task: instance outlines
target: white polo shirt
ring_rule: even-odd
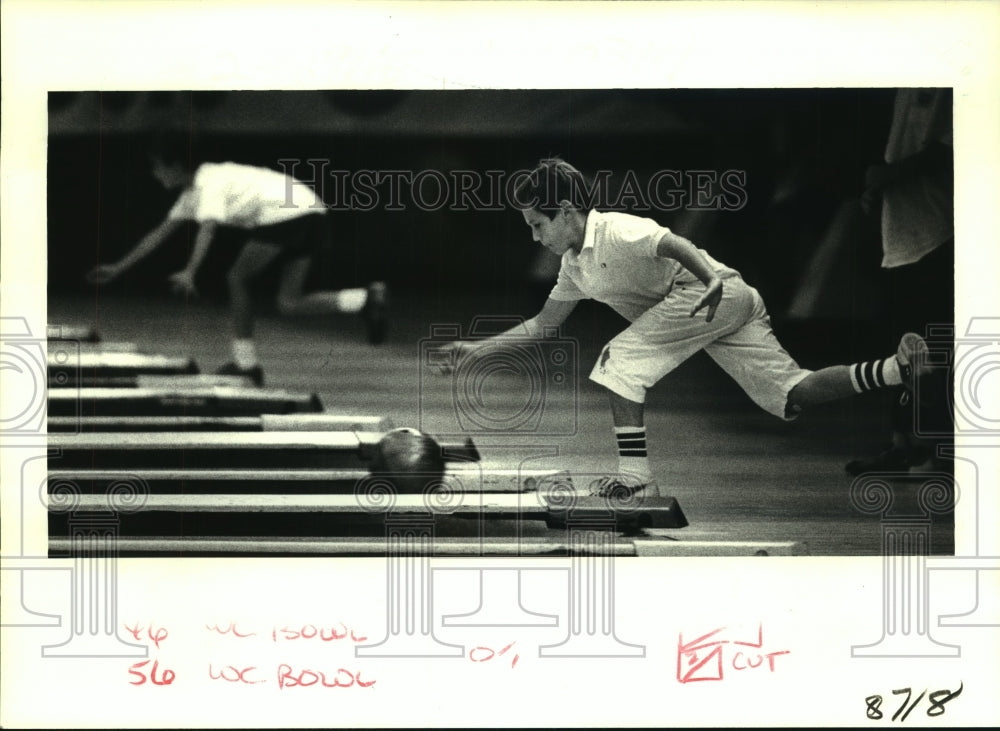
[[[306,215],[326,212],[326,208],[322,201],[309,186],[278,171],[230,162],[220,163],[204,163],[198,167],[191,186],[183,192],[168,214],[169,219],[193,220],[200,223],[211,220],[220,224],[247,229],[279,223]]]
[[[651,219],[618,212],[600,212],[595,210],[588,214],[583,245],[579,255],[572,248],[564,253],[556,284],[549,295],[552,300],[575,301],[589,298],[605,303],[631,322],[665,298],[676,284],[692,283],[700,281],[676,260],[657,256],[656,251],[659,240],[670,230]],[[722,278],[739,275],[736,271],[721,264],[699,249],[708,262]]]

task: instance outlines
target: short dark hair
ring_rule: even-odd
[[[586,212],[592,209],[587,183],[582,173],[575,167],[559,157],[541,159],[536,167],[515,187],[515,199],[520,207],[536,209],[551,220],[560,208],[560,201],[567,200],[577,209]]]
[[[190,131],[183,131],[171,129],[162,129],[153,132],[150,136],[147,147],[147,155],[151,162],[159,162],[169,166],[180,166],[186,169],[193,169],[195,156],[195,135]]]

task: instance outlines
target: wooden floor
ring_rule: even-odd
[[[842,470],[845,462],[876,447],[886,434],[884,398],[870,395],[819,408],[789,425],[761,411],[708,359],[698,355],[659,383],[647,403],[647,427],[651,465],[663,492],[677,498],[691,526],[659,534],[694,541],[798,541],[811,556],[879,555],[883,543],[879,517],[862,514],[851,505],[851,478]],[[430,339],[433,324],[468,325],[475,316],[530,315],[537,304],[527,297],[447,294],[420,296],[395,293],[390,337],[380,346],[368,345],[357,317],[289,319],[265,313],[258,321],[256,338],[267,386],[316,392],[328,409],[359,416],[386,416],[398,426],[413,426],[438,435],[456,422],[451,380],[420,368],[421,341]],[[565,327],[568,351],[578,362],[576,379],[548,395],[541,425],[555,435],[543,437],[526,430],[505,436],[472,432],[486,466],[501,468],[524,466],[568,469],[580,478],[613,470],[617,461],[606,395],[586,378],[600,347],[621,325],[598,311],[584,308]],[[211,372],[229,358],[229,327],[223,304],[101,293],[100,298],[51,296],[48,322],[92,323],[105,341],[131,341],[147,352],[193,357],[203,372]],[[484,381],[482,413],[504,414],[530,399],[522,379],[498,374]],[[938,556],[954,553],[951,517],[933,522],[930,551]],[[798,342],[784,342],[789,351],[808,367],[810,354],[797,351]]]

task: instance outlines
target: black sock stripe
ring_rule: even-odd
[[[865,384],[862,371],[863,363],[857,363],[853,365],[854,376],[856,381],[858,385],[862,391],[867,390],[866,384]]]
[[[874,376],[874,364],[871,362],[867,362],[865,365],[865,375],[867,383],[867,388],[872,389],[875,387]]]
[[[868,378],[868,369],[869,363],[866,362],[861,364],[858,370],[858,376],[861,382],[861,387],[866,391],[871,391],[872,385]]]
[[[628,439],[645,438],[646,435],[644,431],[638,432],[625,432],[616,434],[618,439]]]
[[[644,444],[647,440],[644,438],[636,438],[634,439],[619,439],[618,442],[619,445],[631,446],[637,444]]]
[[[625,457],[647,457],[647,449],[624,449],[619,451],[619,455]]]
[[[883,371],[885,363],[885,359],[880,359],[877,363],[875,371],[875,376],[876,382],[879,387],[885,387],[886,385]]]

